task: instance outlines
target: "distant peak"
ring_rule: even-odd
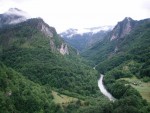
[[[123,21],[131,21],[134,20],[130,17],[125,17]]]
[[[6,12],[5,13],[5,14],[10,15],[16,15],[24,17],[28,19],[31,18],[29,14],[17,8],[11,8]]]
[[[135,20],[133,20],[133,19],[129,17],[125,17],[122,21],[118,22],[118,23],[113,30],[112,33],[110,40],[119,39],[117,38],[122,38],[126,35],[130,33],[130,32],[135,26]]]

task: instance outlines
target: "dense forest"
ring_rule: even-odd
[[[83,55],[82,56],[91,61],[90,64],[94,66],[96,64],[96,68],[100,73],[105,74],[104,81],[104,83],[107,89],[107,90],[118,100],[113,103],[113,107],[111,111],[113,113],[121,113],[119,112],[128,113],[146,113],[150,112],[149,103],[147,103],[145,99],[143,100],[141,95],[144,91],[139,92],[137,88],[133,88],[136,87],[140,87],[141,89],[143,83],[148,84],[150,80],[150,66],[149,62],[150,56],[150,37],[149,39],[150,33],[150,22],[148,18],[147,20],[143,20],[139,21],[138,26],[133,29],[130,33],[126,35],[122,38],[119,38],[115,40],[110,41],[110,37],[111,33],[102,41],[95,45],[90,49],[81,54]],[[136,76],[137,80],[132,81]],[[129,78],[131,82],[125,78]],[[147,93],[147,97],[149,97],[149,93]],[[149,88],[149,85],[145,87]],[[148,88],[147,91],[149,91]]]
[[[120,79],[124,77],[131,77],[136,76],[143,79],[148,82],[150,77],[149,72],[150,72],[149,65],[150,50],[149,45],[150,27],[150,23],[145,23],[138,27],[124,38],[117,41],[108,42],[108,38],[106,38],[101,42],[94,46],[83,54],[84,58],[79,56],[74,48],[68,45],[69,54],[62,55],[59,51],[60,45],[65,43],[53,27],[49,27],[42,19],[38,18],[34,19],[30,19],[21,23],[13,25],[7,25],[0,29],[0,113],[71,113],[121,113],[119,112],[128,113],[150,113],[150,106],[148,102],[142,98],[141,94],[124,80]],[[99,90],[97,83],[99,76],[99,72],[105,74],[104,83],[107,89],[116,99],[114,102],[108,100]],[[115,46],[117,43],[119,49],[116,53],[112,53]],[[86,64],[98,64],[95,69]]]
[[[107,98],[100,94],[97,84],[98,72],[90,67],[84,64],[82,60],[77,56],[75,50],[68,46],[70,55],[61,55],[57,49],[55,51],[51,50],[53,49],[50,45],[49,41],[53,40],[56,47],[60,47],[60,43],[64,43],[62,39],[58,36],[55,30],[52,27],[53,37],[49,37],[40,31],[40,24],[45,25],[42,19],[32,19],[16,25],[6,26],[0,30],[0,43],[1,73],[1,79],[0,84],[2,89],[1,92],[2,93],[1,98],[3,101],[2,112],[4,112],[7,108],[7,112],[27,112],[31,113],[47,112],[53,113],[58,112],[67,112],[69,109],[69,105],[75,111],[79,110],[75,107],[77,103],[80,109],[80,105],[86,107],[90,105],[94,105],[98,102],[108,102]],[[52,94],[52,91],[55,91],[61,94],[68,95],[69,97],[73,97],[77,98],[80,102],[73,101],[75,102],[63,106],[58,104],[53,101],[54,97]],[[6,105],[8,104],[7,100],[12,102],[9,104],[13,107],[8,110]],[[7,96],[8,93],[11,93],[11,95]],[[82,100],[82,105],[80,104]],[[23,104],[18,104],[22,102]],[[5,87],[4,82],[6,85]],[[32,100],[29,99],[32,98]]]
[[[129,74],[133,74],[137,76],[138,77],[150,76],[149,64],[150,52],[150,46],[149,48],[150,42],[150,38],[149,40],[150,32],[150,21],[146,20],[143,20],[139,22],[141,24],[135,28],[128,34],[123,38],[118,38],[120,39],[110,41],[110,37],[109,36],[110,34],[101,42],[97,44],[90,49],[83,53],[82,55],[89,60],[93,61],[93,63],[92,65],[96,64],[96,69],[102,73],[104,74],[105,73],[115,68],[118,68],[118,66],[129,64],[130,62],[134,63],[130,70],[131,70],[131,73]],[[114,49],[118,48],[117,49],[117,50]]]

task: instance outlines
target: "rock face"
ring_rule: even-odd
[[[61,53],[63,55],[67,54],[68,56],[69,52],[67,44],[64,43],[63,40],[61,40],[54,27],[51,27],[42,20],[44,19],[38,18],[34,20],[34,23],[35,21],[34,26],[40,31],[47,37],[49,38],[50,42],[50,47],[52,52],[56,52],[57,51]],[[57,41],[58,44],[56,44],[56,39]]]
[[[69,52],[68,49],[67,44],[62,43],[61,48],[59,50],[62,55],[63,55],[67,54],[68,56]]]
[[[59,51],[57,52],[59,52],[63,55],[67,54],[68,56],[69,52],[68,48],[67,44],[66,44],[61,40],[54,27],[51,27],[47,24],[40,18],[37,18],[35,24],[36,22],[35,26],[36,24],[37,29],[41,31],[42,33],[48,37],[49,37],[50,41],[50,47],[52,51],[53,52]],[[58,45],[56,45],[56,40],[59,40]]]
[[[126,17],[123,21],[119,22],[118,23],[114,28],[112,31],[110,38],[110,41],[120,38],[122,38],[126,35],[130,33],[131,30],[135,27],[136,21],[129,17]]]
[[[37,20],[37,28],[44,34],[49,37],[53,37],[55,33],[56,35],[57,33],[54,27],[50,27],[49,25],[44,22],[42,18],[37,18],[36,22]]]
[[[39,32],[43,33],[45,35],[44,37],[49,39],[50,50],[53,52],[60,52],[62,55],[69,54],[69,50],[67,44],[64,43],[64,42],[57,33],[54,27],[50,27],[49,25],[44,22],[42,18],[32,18],[31,20],[27,13],[24,13],[26,12],[19,10],[21,9],[14,8],[10,8],[6,13],[0,14],[0,28],[3,29],[4,27],[4,30],[6,25],[8,27],[13,24],[14,26],[18,26],[16,25],[20,24],[20,26],[25,27],[29,26],[33,29],[38,31]]]

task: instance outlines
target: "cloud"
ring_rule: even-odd
[[[144,0],[146,1],[142,3],[142,5],[143,9],[144,9],[150,12],[150,1],[148,0]]]
[[[119,21],[120,21],[125,17],[132,17],[133,19],[137,19],[137,20],[145,18],[150,17],[149,13],[150,11],[150,4],[149,0],[0,0],[0,12],[6,11],[7,10],[11,7],[16,7],[27,12],[33,17],[41,17],[50,25],[55,27],[59,31],[72,27],[90,27],[104,25],[114,25]]]

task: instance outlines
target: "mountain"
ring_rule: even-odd
[[[126,35],[130,33],[131,30],[135,27],[136,21],[135,21],[131,18],[130,17],[126,17],[123,21],[119,22],[118,23],[113,30],[111,34],[111,36],[110,40],[119,39],[117,38],[122,38]]]
[[[4,26],[6,27],[5,29],[1,29],[1,32],[8,32],[8,34],[4,34],[9,36],[10,34],[14,34],[11,32],[16,32],[16,28],[18,31],[17,30],[18,35],[21,35],[27,37],[23,39],[21,40],[25,40],[28,37],[25,36],[29,36],[31,40],[32,35],[30,36],[28,35],[34,31],[35,33],[39,31],[48,38],[46,39],[49,43],[49,44],[51,51],[55,52],[58,51],[62,54],[64,55],[65,54],[69,54],[68,46],[66,44],[59,36],[56,31],[55,28],[51,27],[47,24],[40,18],[36,18],[34,19],[29,19],[21,23],[22,22],[18,22],[21,24],[18,24],[12,25],[8,27]],[[5,46],[10,46],[9,42],[12,42],[9,40],[15,40],[12,38],[8,38],[7,40],[3,40],[3,37],[1,40],[1,44],[4,44],[5,42]],[[23,27],[21,26],[26,26],[26,28],[20,29]],[[11,30],[9,33],[8,30]],[[15,19],[12,20],[15,21]],[[24,33],[21,32],[24,31]],[[28,46],[30,46],[29,44]],[[39,44],[38,46],[40,46]],[[18,30],[19,29],[21,30]],[[31,30],[33,31],[30,31]],[[56,38],[53,38],[54,37]]]
[[[71,36],[79,34],[81,35],[87,33],[95,34],[96,33],[102,31],[106,31],[114,29],[113,28],[113,26],[103,26],[99,27],[94,27],[90,28],[76,29],[71,28],[59,34],[63,37],[70,38],[74,38]]]
[[[96,43],[102,40],[111,29],[112,31],[113,26],[103,26],[99,27],[88,28],[80,29],[69,29],[64,32],[60,33],[61,37],[69,44],[75,48],[79,51],[83,51],[88,48],[95,44]]]
[[[110,106],[108,109],[111,109],[110,113],[137,113],[141,112],[145,113],[149,113],[149,105],[146,101],[150,102],[149,94],[150,90],[149,89],[145,84],[150,84],[150,19],[139,20],[139,21],[131,19],[132,18],[127,17],[118,23],[111,32],[107,34],[105,38],[100,42],[96,44],[92,47],[86,51],[81,54],[83,57],[87,59],[92,66],[101,73],[105,75],[103,81],[108,92],[109,91],[117,100],[112,105],[112,110]],[[145,100],[145,105],[144,103]]]
[[[26,21],[0,30],[0,35],[1,57],[3,62],[8,66],[28,77],[31,80],[35,82],[39,82],[43,84],[45,84],[49,83],[51,86],[59,88],[64,86],[64,88],[72,90],[70,85],[72,85],[64,79],[64,77],[68,76],[67,80],[71,79],[77,75],[80,75],[79,72],[85,70],[80,66],[79,67],[77,74],[75,66],[82,65],[85,69],[89,67],[84,67],[82,63],[80,64],[80,62],[76,63],[76,59],[78,61],[76,54],[76,51],[67,45],[63,41],[59,36],[56,31],[53,27],[49,27],[42,19],[37,18],[33,19],[30,19]],[[58,80],[55,78],[59,78]],[[66,56],[69,55],[68,57]],[[73,59],[74,61],[71,60]],[[58,77],[61,76],[60,78]],[[75,83],[74,81],[73,84]]]
[[[91,48],[85,52],[84,51],[83,56],[90,60],[95,61],[92,63],[97,64],[97,69],[103,73],[104,73],[112,69],[116,66],[118,66],[125,62],[129,60],[129,61],[132,60],[136,62],[140,62],[142,67],[143,62],[145,65],[147,62],[146,58],[149,58],[149,45],[150,43],[148,38],[149,36],[149,27],[150,19],[146,19],[138,21],[134,20],[130,18],[125,18],[123,21],[119,22],[118,23],[114,28],[107,36],[105,39],[97,44],[96,44]],[[144,76],[149,76],[149,74],[148,74]],[[105,63],[105,67],[104,65]]]
[[[14,24],[8,24],[0,28],[0,100],[2,100],[0,104],[0,112],[27,112],[32,113],[36,112],[65,113],[75,112],[79,111],[90,106],[95,106],[98,102],[100,106],[104,103],[110,102],[99,91],[97,84],[97,76],[99,76],[96,70],[84,64],[80,57],[76,54],[76,50],[70,46],[66,44],[63,40],[57,33],[54,27],[51,27],[47,24],[40,18],[33,18]],[[61,101],[57,100],[58,97]]]
[[[100,61],[96,67],[97,71],[84,63],[87,63],[77,54],[75,49],[68,45],[64,41],[57,33],[54,27],[51,27],[40,18],[33,18],[14,24],[7,24],[0,28],[0,102],[0,113],[25,113],[84,113],[134,113],[149,113],[150,107],[146,100],[142,99],[142,98],[138,91],[131,87],[127,81],[119,80],[120,76],[132,76],[132,74],[142,77],[141,75],[148,77],[149,69],[149,49],[150,51],[149,44],[150,26],[149,19],[143,20],[138,22],[137,26],[132,29],[125,37],[119,37],[111,41],[111,32],[108,33],[102,41],[97,43],[90,50],[89,56],[96,55],[94,61]],[[110,102],[105,96],[100,93],[97,84],[97,80],[99,77],[97,70],[107,75],[104,78],[104,83],[109,92],[117,99],[113,102]],[[99,50],[100,54],[95,54]],[[118,49],[115,49],[116,45]]]
[[[16,24],[27,20],[27,19],[31,18],[27,13],[17,8],[10,8],[8,11],[2,14],[0,14],[0,28],[6,25],[12,24]]]
[[[41,18],[27,20],[31,17],[27,14],[27,13],[19,9],[15,8],[10,8],[6,13],[0,14],[0,26],[1,26],[0,28],[9,26],[10,25],[14,25],[28,20],[29,22],[27,23],[22,23],[25,24],[21,26],[23,26],[26,24],[26,25],[31,23],[32,24],[34,25],[30,27],[34,27],[31,29],[37,29],[39,30],[44,34],[50,38],[51,38],[49,42],[51,47],[51,50],[54,51],[58,51],[62,54],[64,55],[65,54],[69,54],[69,52],[67,44],[64,43],[59,37],[58,39],[59,35],[57,35],[57,34],[55,28],[51,27],[42,20]],[[55,37],[57,37],[57,39],[52,39],[53,35],[56,35],[58,36]],[[53,43],[57,43],[57,45],[56,45]],[[61,41],[63,42],[61,43],[60,43]]]

